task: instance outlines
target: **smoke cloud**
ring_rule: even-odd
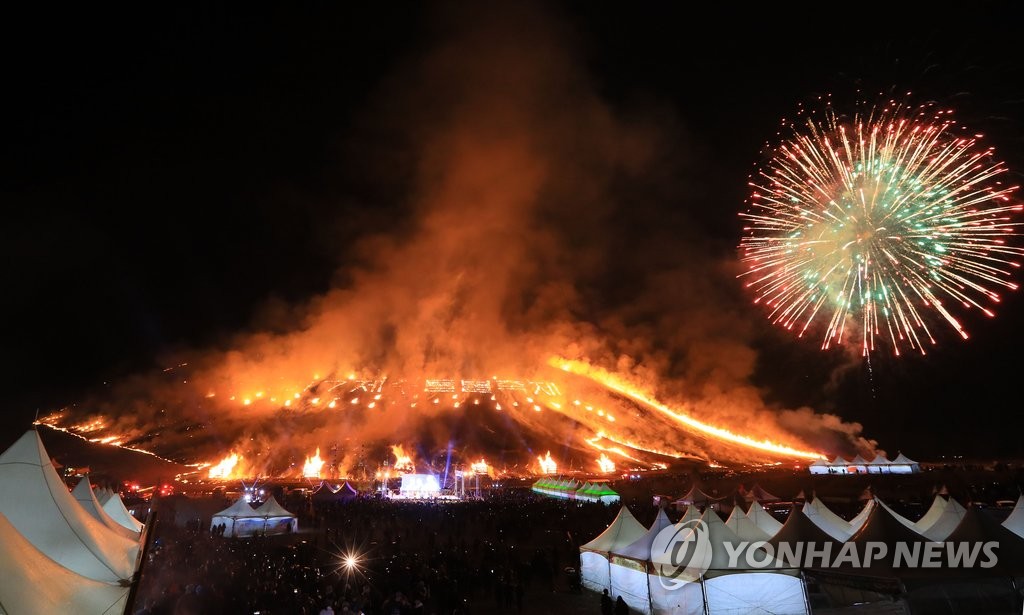
[[[393,178],[402,199],[392,224],[367,229],[347,257],[335,288],[301,305],[264,311],[261,330],[238,335],[228,350],[185,352],[188,368],[120,383],[112,395],[85,402],[59,419],[66,425],[81,424],[86,417],[103,416],[105,429],[193,460],[215,460],[208,456],[240,449],[253,464],[292,463],[320,447],[348,472],[373,444],[412,443],[422,458],[446,447],[528,458],[550,443],[577,450],[600,429],[630,440],[712,459],[744,457],[744,452],[720,449],[614,396],[554,374],[546,362],[553,355],[582,359],[617,373],[695,417],[745,433],[818,450],[873,450],[858,426],[807,408],[771,408],[752,381],[757,362],[752,317],[736,281],[735,249],[709,240],[689,210],[738,204],[701,201],[686,174],[690,146],[680,121],[663,107],[621,108],[603,100],[581,57],[575,34],[555,17],[532,6],[441,9],[428,50],[386,79],[366,112],[358,135],[387,135],[386,142],[366,143],[359,165]],[[335,413],[322,408],[334,396],[320,380],[348,379],[501,378],[551,380],[601,398],[603,406],[621,416],[614,425],[582,413],[522,412],[510,418],[477,419],[464,410],[400,393],[404,410],[366,409],[373,392],[346,393]],[[308,405],[322,397],[316,419],[296,417],[281,409],[285,399]]]

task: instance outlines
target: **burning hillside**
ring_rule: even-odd
[[[618,230],[644,223],[647,203],[675,203],[691,197],[676,178],[686,175],[670,118],[616,109],[597,95],[556,21],[510,6],[441,22],[439,43],[383,84],[362,124],[357,164],[386,189],[365,198],[389,200],[381,208],[398,214],[345,249],[330,289],[296,306],[271,301],[252,329],[214,348],[182,351],[167,362],[178,367],[130,378],[41,421],[92,440],[145,449],[173,459],[204,465],[210,475],[373,475],[382,464],[395,462],[392,446],[400,445],[416,469],[485,460],[493,470],[536,474],[548,452],[559,471],[641,468],[692,458],[723,463],[806,461],[825,451],[869,450],[858,425],[807,408],[785,409],[766,402],[753,378],[758,364],[749,310],[734,283],[735,253],[709,247],[699,226],[661,214],[631,236]]]
[[[191,400],[191,404],[159,412],[155,424],[136,414],[120,416],[93,415],[81,422],[81,409],[69,409],[46,416],[39,422],[98,442],[141,449],[202,468],[210,480],[247,476],[341,477],[367,475],[383,464],[399,472],[414,471],[417,465],[437,470],[454,464],[469,468],[483,456],[501,472],[516,474],[548,473],[552,463],[563,471],[606,472],[621,469],[651,469],[682,460],[702,460],[720,463],[771,463],[777,461],[813,459],[820,454],[791,436],[779,443],[757,435],[736,434],[685,415],[612,380],[592,380],[570,373],[582,364],[555,362],[562,370],[548,369],[549,375],[560,377],[561,384],[548,380],[431,378],[419,380],[396,379],[320,378],[299,387],[267,388],[246,392],[208,392]]]

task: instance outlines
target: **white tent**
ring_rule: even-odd
[[[767,533],[753,522],[741,508],[737,505],[732,511],[728,519],[726,520],[725,525],[737,535],[740,539],[753,542],[756,541],[768,540],[770,537]]]
[[[84,615],[121,615],[124,611],[130,587],[117,584],[111,584],[83,577],[60,565],[35,548],[4,516],[0,513],[0,613],[11,615],[50,615],[54,613],[80,613]]]
[[[897,473],[904,474],[920,472],[920,466],[918,462],[910,459],[901,453],[895,459],[891,460],[889,468],[890,473]]]
[[[831,467],[828,461],[819,459],[812,462],[808,465],[808,469],[811,474],[830,474]]]
[[[633,516],[626,507],[622,506],[617,516],[604,532],[591,541],[580,547],[580,565],[582,584],[589,589],[596,591],[604,589],[610,589],[610,571],[609,552],[616,548],[625,547],[645,534],[646,530]]]
[[[141,532],[144,526],[127,510],[120,496],[116,493],[111,491],[106,500],[101,503],[105,512],[116,522],[123,527],[135,532]]]
[[[805,502],[802,509],[805,515],[821,529],[838,541],[844,542],[852,536],[855,532],[850,523],[838,516],[826,506],[819,498],[815,497],[812,500]]]
[[[1008,517],[1003,521],[1002,525],[1024,539],[1024,495],[1020,495],[1013,509]]]
[[[883,455],[878,453],[871,461],[867,462],[866,466],[868,473],[876,474],[881,473],[890,473],[890,467],[892,462]]]
[[[48,557],[69,569],[90,579],[114,583],[130,579],[134,575],[140,544],[117,534],[95,519],[79,505],[56,473],[37,433],[31,429],[0,456],[0,508],[0,512],[21,535]]]
[[[296,515],[283,508],[272,495],[254,511],[263,517],[264,523],[263,534],[273,534],[292,533],[298,531],[298,523]]]
[[[948,503],[945,498],[935,495],[932,504],[922,517],[913,524],[916,530],[921,533],[930,528],[942,515]]]
[[[257,535],[261,532],[264,526],[264,519],[263,515],[254,510],[246,500],[244,494],[229,507],[213,515],[211,522],[211,527],[225,524],[224,536],[231,537],[241,537]]]
[[[773,517],[759,502],[755,501],[750,506],[745,514],[763,531],[769,536],[773,536],[782,528],[783,524]]]
[[[107,514],[94,495],[88,476],[84,476],[78,483],[72,491],[72,495],[91,516],[116,533],[126,538],[133,540],[139,540],[139,533],[131,530],[119,524]]]
[[[97,488],[93,487],[94,494],[100,504],[103,505],[108,501],[113,494],[113,491],[106,487]]]
[[[762,569],[743,569],[729,566],[730,552],[726,545],[737,545],[745,541],[729,528],[713,510],[707,510],[702,518],[708,529],[708,535],[711,543],[712,559],[705,577],[704,586],[708,613],[723,614],[780,614],[803,615],[809,612],[803,582],[796,570],[766,571]],[[756,548],[756,543],[750,543],[741,551],[736,560],[742,567],[747,560],[745,553],[752,547]],[[760,561],[764,557],[755,557],[754,561]]]
[[[653,524],[643,535],[624,547],[616,547],[610,551],[610,593],[613,599],[621,596],[630,608],[644,612],[649,612],[651,607],[647,570],[647,565],[651,557],[651,547],[658,533],[672,524],[663,510],[659,509]]]
[[[849,525],[855,534],[864,524],[869,516],[875,504],[873,499],[868,499],[862,509],[854,518],[849,521]]]
[[[942,542],[957,528],[964,517],[967,510],[954,499],[950,498],[943,507],[940,515],[926,527],[922,527],[919,520],[918,524],[919,532],[920,533],[931,540],[938,542]],[[944,499],[940,496],[936,496],[936,499]]]
[[[689,521],[694,521],[700,518],[702,514],[696,505],[687,506],[678,524],[684,524]]]
[[[854,471],[858,473],[867,473],[868,471],[867,467],[868,463],[862,456],[858,454],[849,463],[849,471]]]

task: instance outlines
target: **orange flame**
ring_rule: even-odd
[[[724,428],[715,426],[699,421],[688,415],[674,410],[663,404],[647,392],[629,383],[612,373],[583,361],[565,359],[560,357],[551,357],[549,364],[563,370],[589,379],[658,411],[678,422],[719,440],[787,457],[796,457],[810,459],[824,459],[824,454],[801,450],[767,440],[758,440],[752,437],[738,434]]]
[[[226,457],[217,464],[209,468],[209,479],[226,479],[230,478],[233,471],[240,459],[238,454],[232,453]]]
[[[320,478],[321,470],[325,462],[320,456],[320,449],[318,447],[314,456],[306,458],[303,468],[303,478]]]
[[[599,466],[600,472],[605,473],[611,473],[615,472],[616,466],[615,464],[606,454],[602,453],[600,457],[596,460]]]
[[[394,468],[399,471],[404,471],[414,473],[415,471],[415,467],[410,456],[405,453],[404,448],[400,445],[393,445],[391,448],[396,460],[394,464]]]
[[[542,474],[555,474],[557,471],[557,465],[551,456],[550,452],[549,450],[545,456],[538,456],[538,461],[540,468]]]
[[[471,464],[471,468],[474,473],[482,475],[488,473],[489,467],[486,461],[482,457],[480,460]]]

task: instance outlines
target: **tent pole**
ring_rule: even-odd
[[[653,597],[651,589],[651,572],[649,568],[650,562],[644,562],[647,583],[648,595],[648,612],[654,615],[654,610]]]
[[[705,615],[710,615],[710,611],[708,602],[704,576],[702,573],[699,578],[699,582],[701,587],[702,593],[703,607],[703,611]]]
[[[805,605],[805,613],[810,614],[811,610],[808,593],[807,592],[807,585],[805,573],[803,570],[799,570],[799,574],[801,581],[801,587]]]

